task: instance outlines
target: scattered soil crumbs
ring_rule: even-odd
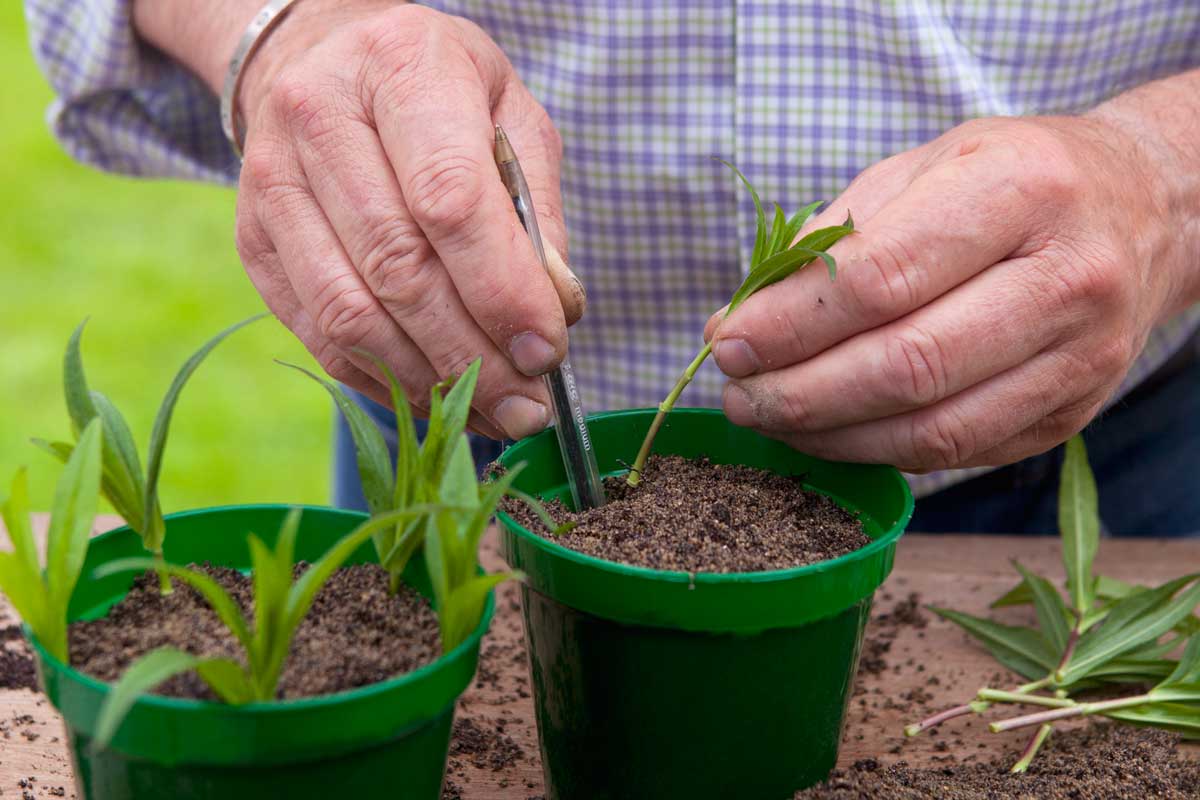
[[[835,771],[825,783],[795,794],[796,800],[1035,800],[1126,800],[1130,798],[1156,798],[1160,800],[1182,800],[1200,797],[1200,762],[1180,757],[1177,751],[1179,736],[1161,731],[1098,723],[1087,728],[1053,734],[1026,774],[1014,776],[1007,771],[1019,755],[1014,751],[988,764],[948,763],[944,766],[918,769],[902,761],[888,767],[873,759],[860,760],[849,769]]]
[[[630,488],[623,478],[609,478],[605,485],[609,502],[603,507],[576,514],[556,500],[546,504],[551,515],[560,522],[573,521],[577,526],[554,540],[564,546],[589,555],[628,564],[675,571],[721,573],[758,571],[789,568],[835,558],[870,544],[859,520],[825,496],[803,490],[800,479],[744,466],[712,464],[708,459],[689,460],[678,456],[650,456],[640,486]],[[523,503],[507,499],[502,508],[532,531],[544,533],[546,529]]]
[[[469,717],[455,719],[449,753],[451,758],[466,758],[475,768],[499,771],[511,766],[524,755],[522,748],[514,742],[512,738],[505,733],[505,721],[501,719],[490,722]]]
[[[926,627],[928,619],[920,607],[920,596],[916,593],[910,593],[906,599],[898,602],[891,611],[874,616],[867,630],[860,659],[860,673],[878,675],[888,669],[889,664],[885,657],[890,650],[893,642],[904,627],[911,627],[921,629]]]
[[[408,588],[389,596],[387,573],[376,565],[353,565],[338,570],[318,593],[312,608],[297,632],[276,695],[280,699],[326,694],[378,682],[431,663],[440,653],[437,618],[425,598]],[[173,594],[161,596],[156,575],[140,575],[130,592],[100,620],[73,623],[69,630],[72,666],[103,680],[115,681],[137,657],[166,644],[200,655],[242,658],[241,648],[198,593],[177,580]],[[231,569],[206,565],[198,568],[226,588],[246,613],[252,610],[251,578]],[[179,697],[214,699],[208,687],[191,672],[168,680],[155,691],[160,694]],[[302,563],[295,568],[298,576],[309,565]]]

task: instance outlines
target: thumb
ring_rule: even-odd
[[[550,242],[543,238],[543,243],[547,259],[547,266],[550,278],[561,302],[566,324],[570,326],[577,322],[585,313],[587,302],[586,294],[583,284],[568,266],[558,251]]]

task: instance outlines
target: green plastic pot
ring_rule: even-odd
[[[913,511],[912,495],[902,475],[890,467],[834,463],[810,457],[731,423],[717,410],[673,410],[657,439],[654,451],[746,465],[804,477],[804,483],[860,515],[873,544],[838,559],[787,570],[737,574],[689,574],[622,565],[574,552],[527,530],[502,513],[504,554],[511,566],[528,574],[521,591],[547,797],[563,800],[656,798],[784,798],[825,778],[835,763],[872,594],[891,571],[895,547]],[[506,466],[527,462],[517,487],[541,497],[571,502],[553,431],[514,444],[499,460]],[[619,475],[640,446],[654,409],[597,414],[589,419],[601,471]]]
[[[389,796],[433,800],[440,797],[455,702],[475,674],[480,641],[490,623],[495,603],[490,597],[481,621],[467,641],[432,664],[401,677],[333,695],[235,707],[219,703],[146,696],[137,701],[109,746],[98,751],[91,746],[98,712],[110,686],[62,664],[33,641],[41,680],[48,698],[64,717],[79,797],[89,800],[236,800],[240,798],[312,798]],[[261,505],[206,509],[167,516],[165,557],[173,563],[207,562],[242,569],[251,566],[245,534],[252,531],[271,544],[290,506]],[[125,526],[93,539],[68,615],[74,620],[100,617],[127,592],[135,576],[129,573],[92,581],[88,576],[98,566],[116,558],[144,554],[138,535]],[[296,547],[297,559],[313,560],[367,517],[353,512],[311,506],[303,511]],[[432,593],[419,555],[404,573],[405,580],[428,598]],[[370,543],[356,552],[348,563],[375,562]]]

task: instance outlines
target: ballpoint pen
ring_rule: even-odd
[[[575,379],[569,360],[565,356],[560,366],[544,375],[550,395],[555,429],[576,511],[602,506],[606,500]],[[495,129],[495,159],[503,182],[512,199],[517,214],[530,239],[541,264],[548,271],[547,261],[528,186],[509,140],[498,124]]]

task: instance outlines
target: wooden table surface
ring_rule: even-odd
[[[935,734],[905,740],[902,726],[927,712],[967,699],[977,687],[995,681],[999,669],[983,650],[950,625],[929,614],[926,627],[900,626],[885,657],[889,667],[876,675],[863,674],[848,716],[840,763],[847,764],[868,756],[926,765],[948,757],[987,759],[1025,740],[1026,732],[991,735],[979,719],[953,720]],[[479,679],[462,698],[458,719],[471,719],[491,742],[481,753],[452,747],[446,796],[478,800],[527,800],[542,795],[542,781],[516,587],[501,588],[496,618],[483,646]],[[909,535],[900,541],[895,570],[876,598],[876,618],[915,592],[921,601],[985,615],[987,604],[1015,582],[1010,557],[1059,581],[1063,577],[1056,538]],[[70,763],[62,738],[61,720],[41,695],[23,689],[0,691],[0,789],[4,797],[49,797],[65,786],[65,797],[74,797]],[[1197,563],[1197,543],[1178,540],[1105,540],[1101,545],[1096,567],[1105,574],[1129,581],[1158,582],[1178,575]],[[485,565],[491,570],[498,566],[493,533],[486,542]],[[1002,616],[1013,622],[1032,616],[1026,609],[1006,609]],[[885,628],[874,619],[866,637],[878,639]],[[115,527],[112,518],[97,519],[97,531]],[[0,595],[0,617],[12,613]]]

